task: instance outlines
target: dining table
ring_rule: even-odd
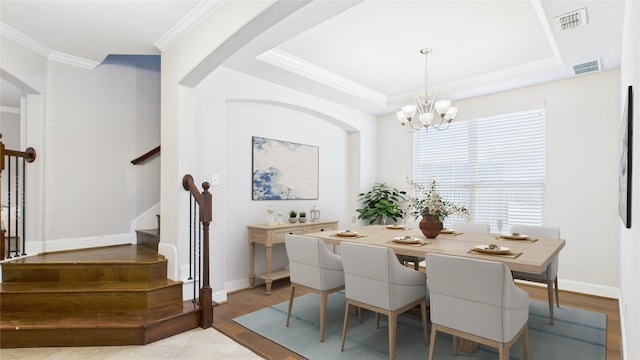
[[[511,270],[536,274],[542,274],[566,244],[564,239],[541,238],[530,236],[526,234],[506,234],[467,232],[457,231],[453,229],[445,229],[434,238],[426,238],[418,228],[399,225],[369,225],[305,234],[305,235],[322,239],[326,243],[332,245],[335,253],[340,244],[345,241],[386,247],[390,248],[397,254],[424,258],[427,253],[433,253],[496,261],[506,264]]]

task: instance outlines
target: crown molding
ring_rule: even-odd
[[[153,44],[162,52],[164,52],[180,41],[203,21],[226,4],[230,0],[220,0],[216,1],[202,1],[197,5],[184,17],[159,39]]]
[[[86,69],[94,69],[100,64],[97,62],[66,54],[52,50],[9,26],[4,23],[0,23],[1,27],[0,30],[2,36],[35,53],[49,60],[66,64]]]
[[[69,65],[86,69],[91,70],[95,69],[100,63],[98,62],[71,55],[55,51],[51,51],[50,55],[48,56],[48,60],[49,60]]]
[[[269,64],[327,86],[379,105],[385,105],[388,97],[384,94],[362,85],[345,77],[339,75],[278,49],[274,48],[258,56],[257,59]]]
[[[6,24],[0,21],[0,32],[2,36],[43,57],[47,59],[51,52],[51,49],[50,49],[38,42],[25,35]]]

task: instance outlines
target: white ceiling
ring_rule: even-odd
[[[573,77],[572,64],[599,59],[604,71],[620,68],[624,0],[588,1],[573,0],[449,1],[418,1],[366,0],[362,1],[313,1],[268,31],[262,34],[226,61],[224,65],[239,71],[378,115],[392,112],[424,88],[424,58],[418,51],[426,47],[434,49],[429,58],[429,89],[454,100],[549,81]],[[0,5],[2,31],[22,34],[56,54],[70,55],[99,64],[108,54],[159,54],[167,35],[179,27],[185,28],[197,18],[196,14],[214,10],[225,1],[23,1],[1,0]],[[588,22],[577,28],[561,31],[554,21],[556,17],[583,8],[587,8]],[[15,106],[16,97],[3,79],[1,106]]]

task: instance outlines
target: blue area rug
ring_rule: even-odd
[[[363,311],[363,323],[354,315],[350,318],[344,353],[340,349],[345,299],[343,291],[330,295],[328,300],[327,325],[324,342],[319,342],[319,306],[320,300],[318,294],[309,294],[295,298],[289,327],[285,327],[288,301],[235,318],[235,322],[309,359],[388,359],[388,330],[386,317],[381,316],[380,329],[376,329],[373,313],[369,311]],[[537,301],[530,301],[529,334],[529,359],[563,359],[602,360],[606,358],[606,314],[562,306],[554,309],[555,326],[549,325],[548,304]],[[398,319],[396,351],[396,359],[427,359],[428,349],[422,339],[422,329],[419,317],[409,314],[403,314]],[[495,360],[498,356],[497,349],[481,346],[473,355],[460,350],[457,357],[452,356],[452,339],[449,335],[438,333],[435,349],[435,359],[490,359]],[[512,347],[510,353],[510,359],[522,359],[522,346],[519,339]]]

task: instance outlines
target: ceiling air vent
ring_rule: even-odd
[[[572,67],[574,74],[574,75],[578,75],[590,72],[597,71],[601,70],[601,66],[600,61],[601,60],[597,59],[573,65]]]
[[[580,26],[588,23],[587,12],[587,8],[583,8],[578,10],[555,17],[556,26],[561,30],[567,30],[576,28]]]

